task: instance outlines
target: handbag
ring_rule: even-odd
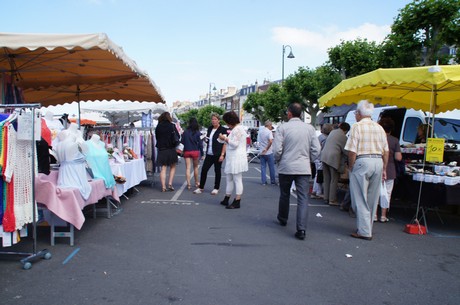
[[[179,143],[176,147],[176,153],[180,156],[182,156],[184,147],[185,146],[181,143]]]
[[[385,181],[382,181],[381,185],[380,186],[380,204],[381,208],[389,208],[389,199]]]
[[[173,147],[177,147],[180,143],[180,137],[174,125],[174,128],[172,132],[171,139],[172,145]]]
[[[317,170],[316,182],[319,183],[323,183],[324,181],[323,170],[321,169],[322,170]]]

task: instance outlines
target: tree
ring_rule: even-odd
[[[223,108],[212,105],[207,105],[199,109],[197,116],[198,123],[203,127],[207,127],[211,125],[211,114],[213,113],[217,113],[221,116],[224,112]],[[221,124],[225,124],[222,122],[221,120]]]
[[[274,83],[270,85],[267,91],[254,93],[249,94],[247,100],[243,103],[243,107],[244,111],[253,114],[255,118],[261,122],[265,122],[266,120],[270,120],[274,122],[279,122],[285,118],[285,112],[288,103],[286,91],[279,85]]]
[[[254,92],[256,93],[250,93],[247,98],[245,102],[243,103],[242,107],[245,112],[250,113],[260,122],[264,122],[265,117],[264,116],[264,97],[263,93],[259,92]]]
[[[307,67],[299,67],[298,71],[286,79],[284,86],[288,96],[287,104],[294,102],[300,102],[303,106],[305,110],[310,116],[312,125],[316,125],[316,120],[317,114],[320,110],[318,100],[319,98],[330,90],[342,80],[340,76],[330,65],[323,65],[313,70]]]
[[[181,126],[183,129],[187,128],[189,120],[193,117],[197,118],[199,110],[197,109],[192,109],[184,113],[178,114],[177,115],[181,122]]]
[[[343,41],[337,46],[328,49],[329,65],[334,69],[341,74],[342,78],[348,78],[363,74],[374,70],[380,67],[380,62],[379,58],[380,52],[380,47],[374,42],[370,42],[366,39],[359,38],[352,41]]]
[[[460,1],[456,0],[415,0],[401,9],[392,26],[391,33],[384,42],[383,49],[384,63],[387,62],[396,67],[416,66],[420,63],[423,65],[434,65],[438,59],[441,64],[446,64],[453,56],[446,55],[444,56],[440,55],[440,51],[443,46],[460,46]],[[460,63],[460,54],[457,53],[455,60]]]

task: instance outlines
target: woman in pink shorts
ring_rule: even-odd
[[[182,135],[181,141],[184,146],[184,152],[183,156],[186,162],[186,174],[187,188],[191,190],[191,175],[190,170],[193,161],[193,171],[195,183],[196,187],[199,187],[198,172],[198,168],[200,156],[203,154],[203,147],[201,139],[201,135],[198,123],[196,118],[192,117],[189,121],[188,125],[186,129]]]

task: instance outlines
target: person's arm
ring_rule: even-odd
[[[225,157],[226,149],[227,145],[225,143],[222,148],[221,154],[219,158],[220,163],[221,162],[223,161]]]
[[[387,170],[388,159],[389,155],[389,151],[385,151],[383,155],[383,164],[382,179],[385,180],[387,179],[386,168]]]
[[[268,142],[268,144],[265,149],[260,153],[263,155],[265,155],[270,148],[273,142],[273,139],[270,139]]]
[[[352,171],[354,164],[356,160],[356,156],[357,156],[355,152],[351,151],[348,151],[348,162],[349,170]]]

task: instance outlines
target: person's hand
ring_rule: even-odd
[[[219,138],[220,140],[225,141],[225,140],[227,137],[227,136],[223,134],[219,134]]]

